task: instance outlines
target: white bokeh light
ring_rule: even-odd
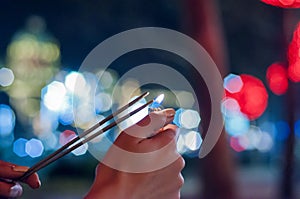
[[[180,116],[180,122],[182,126],[183,127],[187,129],[191,129],[196,128],[198,127],[201,120],[199,113],[197,111],[189,109],[187,109],[182,112]]]
[[[81,73],[75,72],[74,71],[70,73],[65,77],[65,87],[71,92],[76,93],[80,93],[86,91],[85,89],[86,87],[86,82],[84,77]]]
[[[9,86],[13,83],[14,79],[14,75],[12,70],[8,68],[1,68],[0,71],[0,85],[4,87]]]
[[[56,111],[60,111],[61,108],[65,101],[65,96],[67,92],[65,87],[63,83],[57,81],[53,81],[45,88],[46,90],[45,94],[42,97],[45,105],[49,110]]]
[[[231,93],[235,93],[239,92],[242,88],[243,86],[243,82],[240,76],[234,74],[231,74],[227,75],[224,79],[224,83],[223,85],[226,90]]]
[[[103,92],[96,95],[95,100],[95,107],[97,112],[105,112],[111,109],[112,105],[112,99],[110,94]]]

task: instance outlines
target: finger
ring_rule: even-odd
[[[3,178],[8,179],[12,179],[12,180],[20,178],[29,168],[30,167],[23,166],[19,166],[14,164],[8,163],[6,164],[2,164],[1,166],[0,173],[0,177]],[[41,185],[38,175],[35,173],[34,173],[24,180],[23,182],[29,185],[30,187],[35,189],[40,187]]]
[[[138,142],[144,139],[154,135],[158,133],[161,128],[167,124],[173,121],[175,113],[174,109],[168,108],[170,109],[165,109],[160,111],[156,111],[152,112],[138,123],[124,130],[121,135],[126,137],[126,135],[129,135],[136,138],[136,142]]]
[[[18,183],[8,183],[0,181],[0,196],[7,198],[11,198],[20,197],[22,195],[23,191],[23,190],[20,184]]]
[[[176,145],[175,143],[177,135],[178,128],[174,125],[168,124],[159,131],[156,135],[149,138],[150,139],[145,139],[140,142],[141,146],[141,148],[143,148],[147,151],[152,151],[160,149],[165,146],[169,144],[173,144],[174,146],[174,150],[176,150]],[[172,142],[174,143],[171,143]]]
[[[37,173],[35,173],[31,175],[23,181],[25,183],[29,185],[32,189],[36,189],[40,187],[41,185],[41,183],[39,177]]]

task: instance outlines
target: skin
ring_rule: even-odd
[[[3,198],[18,197],[22,195],[22,188],[19,183],[13,181],[13,179],[16,179],[22,176],[28,169],[28,167],[16,165],[11,163],[5,162],[0,160],[0,178],[5,180],[0,180],[0,198]],[[34,173],[25,180],[24,182],[32,188],[35,189],[39,188],[41,185],[38,175]],[[13,194],[12,189],[14,186],[18,185],[17,188],[17,192],[16,190]],[[6,181],[8,182],[3,182]]]
[[[130,127],[120,134],[114,144],[124,150],[136,153],[146,153],[155,151],[164,148],[163,153],[159,153],[152,158],[150,164],[156,165],[169,158],[171,160],[168,164],[149,172],[140,172],[134,173],[121,171],[110,167],[102,163],[97,166],[95,180],[90,190],[85,198],[88,199],[102,198],[117,199],[155,199],[159,198],[170,199],[175,199],[180,198],[180,190],[184,182],[181,172],[184,166],[184,159],[177,153],[176,146],[176,138],[177,126],[169,124],[174,119],[175,111],[172,109],[167,109],[160,111],[155,111],[136,124]],[[11,180],[7,182],[0,181],[0,198],[14,198],[22,195],[22,188],[19,183],[12,181],[23,175],[28,169],[28,167],[20,166],[11,163],[0,161],[0,179]],[[111,147],[104,159],[110,161],[118,165],[132,166],[126,160],[118,155]],[[41,185],[38,175],[34,173],[25,180],[24,182],[34,189],[39,188]],[[17,185],[19,190],[12,195],[12,188]],[[146,160],[138,163],[143,164],[142,162],[149,163]]]
[[[96,170],[96,174],[95,179],[90,191],[85,198],[87,199],[98,198],[123,199],[155,199],[159,198],[170,199],[175,199],[180,198],[180,189],[184,182],[181,172],[184,166],[184,159],[177,153],[176,146],[176,134],[177,126],[169,124],[173,119],[175,112],[173,109],[167,109],[160,111],[155,111],[135,125],[122,132],[115,142],[115,145],[127,151],[138,153],[145,153],[158,150],[167,145],[169,146],[165,154],[160,154],[152,160],[158,160],[158,162],[151,161],[152,165],[160,162],[161,157],[165,159],[169,156],[176,157],[170,164],[150,172],[139,172],[137,173],[121,171],[110,167],[102,163],[99,164]],[[119,156],[116,159],[116,153],[110,149],[106,156],[112,156],[104,158],[110,159],[111,157],[116,161],[117,165],[130,165],[127,160]],[[139,130],[138,127],[145,127]],[[135,135],[138,131],[139,136]]]

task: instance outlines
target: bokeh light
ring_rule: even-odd
[[[53,111],[59,111],[64,103],[65,99],[66,91],[66,89],[63,83],[57,81],[53,81],[47,86],[43,89],[42,90],[42,98],[44,103],[47,108]]]
[[[251,120],[257,119],[258,117],[262,115],[266,108],[268,103],[268,95],[265,87],[262,82],[262,81],[255,77],[250,75],[242,74],[240,76],[243,82],[243,84],[242,88],[239,92],[233,93],[229,92],[226,88],[226,97],[229,97],[235,99],[239,104],[241,112],[243,113]]]
[[[80,73],[72,71],[65,77],[65,86],[70,92],[75,93],[79,93],[86,92],[86,82],[84,76]]]
[[[1,68],[0,71],[0,85],[4,87],[9,86],[13,83],[14,79],[14,75],[12,70],[8,68]]]
[[[44,150],[44,147],[41,141],[37,139],[33,138],[28,141],[27,141],[25,146],[25,150],[28,155],[33,158],[40,157],[42,154]]]
[[[231,93],[235,93],[239,92],[242,88],[243,86],[243,82],[240,76],[234,74],[231,74],[227,75],[224,79],[224,83],[223,85],[226,90]]]
[[[187,149],[193,151],[199,150],[202,143],[202,139],[200,133],[195,131],[191,131],[187,132],[184,136],[184,143]]]
[[[69,142],[77,136],[75,132],[70,130],[66,130],[62,132],[59,137],[59,141],[60,145],[64,145]]]
[[[236,114],[240,112],[240,107],[238,103],[235,99],[227,97],[223,99],[221,103],[221,110],[224,116],[226,117],[230,117],[232,115]]]
[[[295,131],[295,135],[299,138],[300,138],[300,120],[297,120],[295,123],[294,127]]]
[[[289,124],[285,121],[279,121],[275,123],[276,131],[276,139],[282,141],[287,139],[290,133],[290,129]]]
[[[250,122],[248,118],[242,113],[240,112],[236,112],[236,113],[225,116],[225,129],[228,134],[232,136],[237,136],[245,133],[249,130],[250,126]]]
[[[29,154],[26,153],[25,147],[26,149],[26,144],[28,140],[24,138],[20,138],[16,140],[13,144],[13,151],[17,156],[21,157],[25,157]]]
[[[173,122],[176,125],[181,128],[189,129],[193,129],[198,128],[201,121],[201,119],[200,114],[196,111],[191,109],[187,109],[179,108],[180,109],[176,110]]]
[[[260,0],[263,2],[267,4],[268,4],[279,7],[284,8],[300,8],[300,1],[294,0]]]
[[[87,152],[88,148],[88,144],[86,143],[84,144],[72,151],[72,152],[75,156],[79,156],[83,155]]]
[[[198,155],[196,152],[199,150],[203,141],[201,135],[198,131],[195,131],[183,128],[179,128],[178,131],[178,137],[176,145],[177,149],[177,151],[181,154],[185,154],[189,156],[190,157],[194,157],[194,155]]]
[[[0,104],[0,136],[6,136],[12,133],[14,129],[15,125],[15,115],[12,109],[8,105]]]
[[[102,93],[97,94],[95,98],[95,108],[97,113],[105,112],[111,109],[112,105],[112,99],[110,94],[104,92],[100,92]]]
[[[266,76],[268,85],[270,89],[274,94],[279,95],[285,94],[288,88],[288,80],[286,68],[281,64],[279,63],[274,63],[268,67]]]
[[[179,120],[182,127],[188,129],[193,129],[198,127],[200,123],[201,119],[199,113],[197,111],[189,109],[185,110],[181,113],[180,118]]]
[[[245,150],[245,148],[241,145],[238,137],[231,137],[230,140],[230,144],[231,148],[235,150],[237,152],[241,152]]]
[[[272,138],[270,134],[266,132],[262,132],[261,137],[260,135],[260,139],[256,146],[256,150],[257,149],[261,152],[267,152],[271,150],[273,146],[273,142],[274,143]]]
[[[293,34],[293,37],[289,45],[288,52],[288,58],[289,64],[288,71],[288,75],[291,80],[295,82],[300,82],[300,41],[300,24],[299,22]]]

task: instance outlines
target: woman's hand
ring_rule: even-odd
[[[19,166],[11,163],[5,162],[0,160],[0,197],[9,198],[13,198],[21,196],[23,191],[22,187],[18,182],[14,182],[14,179],[16,179],[22,176],[28,169],[28,167],[23,166]],[[24,183],[28,184],[31,188],[35,189],[40,187],[41,185],[38,175],[34,173],[25,180]]]
[[[173,119],[175,112],[173,109],[166,109],[162,111],[156,111],[151,113],[137,124],[130,127],[121,133],[102,161],[97,167],[95,180],[90,191],[85,199],[103,198],[104,199],[156,199],[160,198],[167,199],[173,199],[180,198],[180,190],[184,181],[181,172],[184,166],[184,159],[177,153],[176,146],[176,136],[177,126],[169,124]],[[117,148],[119,148],[130,153],[138,154],[138,159],[132,159],[126,154],[122,155]]]

